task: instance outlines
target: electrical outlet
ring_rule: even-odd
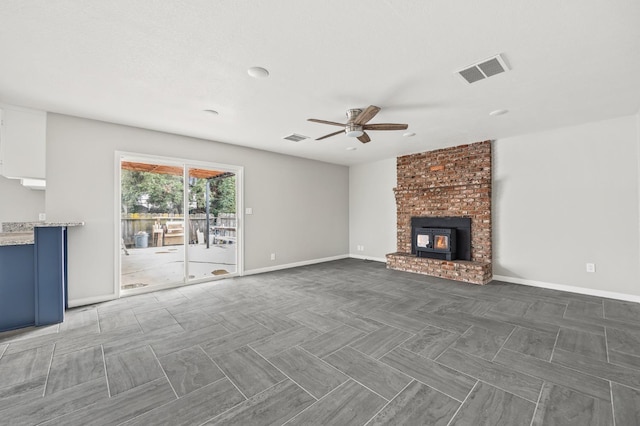
[[[46,214],[44,213],[39,213],[39,221],[45,221],[46,219]]]
[[[276,260],[276,255],[275,253],[271,253],[270,258],[272,261]]]
[[[362,245],[357,245],[357,251],[364,251],[364,246]]]
[[[595,273],[596,271],[596,267],[595,263],[586,263],[586,272],[591,273]]]

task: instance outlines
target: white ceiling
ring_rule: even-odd
[[[348,165],[488,139],[492,139],[636,113],[640,108],[640,1],[636,0],[347,0],[108,0],[1,0],[0,5],[0,102],[191,136]],[[383,109],[371,122],[407,123],[416,137],[402,137],[402,131],[370,131],[372,142],[365,145],[343,135],[320,141],[289,142],[281,138],[293,132],[316,138],[340,128],[306,122],[307,117],[345,122],[345,110],[375,104]],[[469,85],[453,72],[463,67],[502,52],[512,71]],[[264,66],[272,74],[266,79],[253,79],[246,74],[249,66]],[[489,111],[508,108],[509,114],[490,118]],[[218,110],[218,117],[203,112],[204,108]]]

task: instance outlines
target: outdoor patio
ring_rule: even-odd
[[[127,248],[128,256],[121,250],[121,289],[129,289],[179,283],[183,281],[184,273],[184,247],[180,245],[140,248]],[[208,248],[203,244],[188,244],[189,261],[188,268],[189,279],[198,280],[236,272],[236,244],[213,244]]]

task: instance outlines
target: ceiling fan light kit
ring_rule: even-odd
[[[315,119],[308,119],[308,121],[342,127],[344,129],[315,139],[320,140],[343,133],[349,137],[356,137],[361,143],[366,143],[371,140],[365,130],[407,130],[408,124],[387,123],[367,124],[380,110],[378,106],[371,105],[365,109],[349,109],[346,113],[348,119],[347,123],[339,123],[325,120]]]

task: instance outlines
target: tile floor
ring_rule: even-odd
[[[640,305],[625,302],[496,282],[482,287],[389,270],[380,263],[349,259],[259,275],[236,278],[142,295],[68,311],[66,322],[57,326],[0,334],[0,424],[93,425],[193,425],[210,424],[261,425],[376,425],[380,424],[433,425],[640,425]]]

